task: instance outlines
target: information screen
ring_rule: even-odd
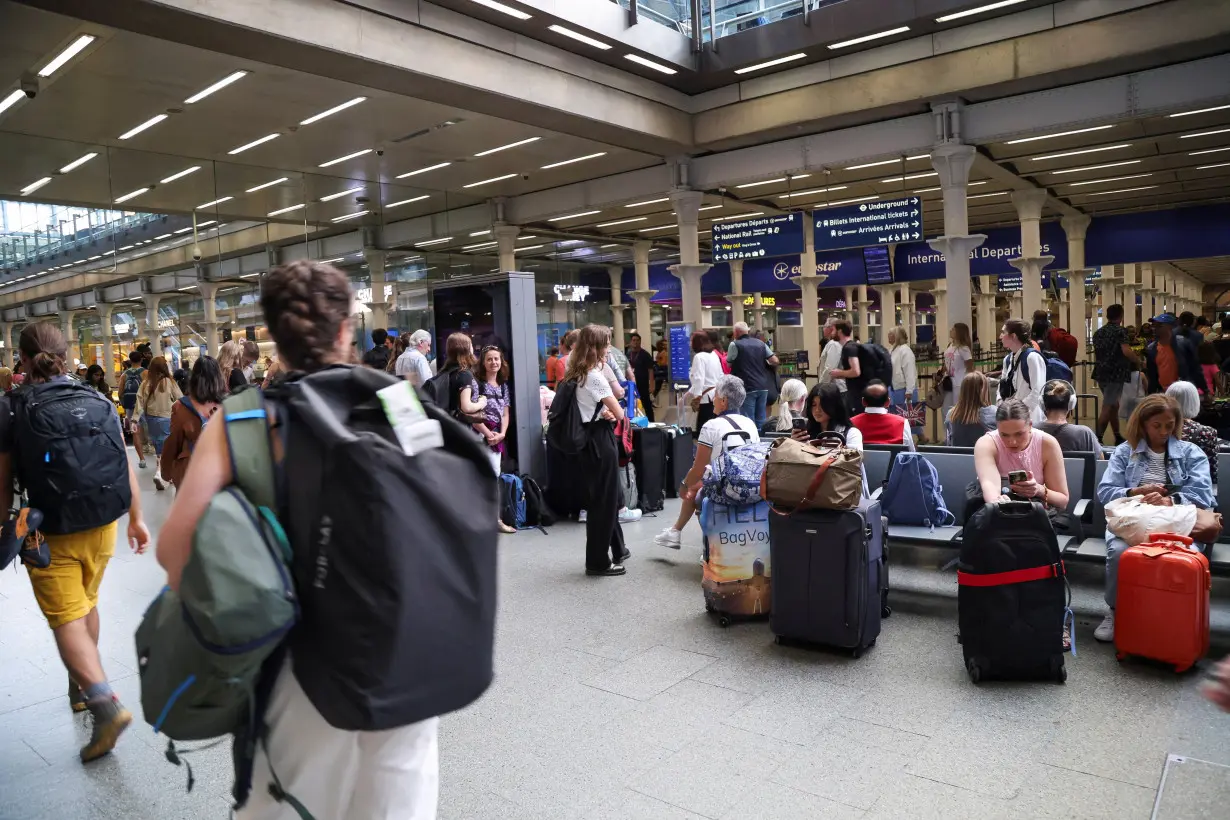
[[[715,222],[712,227],[713,257],[714,262],[753,258],[784,256],[801,253],[804,249],[804,239],[802,213],[756,217],[744,220]]]
[[[669,325],[668,334],[669,366],[669,377],[672,385],[686,387],[690,385],[691,339],[693,328],[692,323],[674,323]]]
[[[868,285],[887,285],[893,282],[892,268],[887,246],[883,245],[863,248],[863,253]]]

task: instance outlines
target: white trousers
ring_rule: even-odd
[[[357,732],[339,730],[329,725],[314,707],[295,678],[289,659],[279,674],[267,714],[269,754],[283,789],[303,804],[317,820],[436,820],[438,799],[438,717],[387,731]],[[259,749],[254,766],[251,796],[246,806],[235,815],[242,820],[299,820],[296,812],[288,803],[275,801],[268,791],[272,780],[268,757]]]

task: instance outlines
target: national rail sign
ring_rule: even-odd
[[[893,200],[864,202],[857,205],[815,210],[814,217],[815,251],[917,241],[923,238],[922,220],[923,215],[921,198],[915,196]]]
[[[744,220],[715,222],[712,227],[713,253],[714,262],[754,258],[783,256],[801,253],[804,249],[803,215],[797,212],[787,214],[756,217]]]

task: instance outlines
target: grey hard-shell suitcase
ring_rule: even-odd
[[[890,613],[885,601],[887,578],[884,547],[885,527],[878,500],[863,499],[855,510],[805,510],[788,516],[772,515],[770,522],[770,544],[773,573],[770,625],[779,643],[795,641],[849,649],[855,658],[875,643],[881,629],[881,619]]]

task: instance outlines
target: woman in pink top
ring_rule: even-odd
[[[1015,496],[1036,500],[1062,510],[1067,508],[1069,497],[1062,451],[1058,442],[1053,436],[1033,428],[1028,407],[1020,399],[1010,398],[1000,403],[996,413],[997,429],[979,439],[975,445],[975,466],[984,501],[990,503],[1008,500],[1002,489],[1007,485]],[[1026,472],[1026,480],[1009,484],[1007,477],[1014,471]]]

